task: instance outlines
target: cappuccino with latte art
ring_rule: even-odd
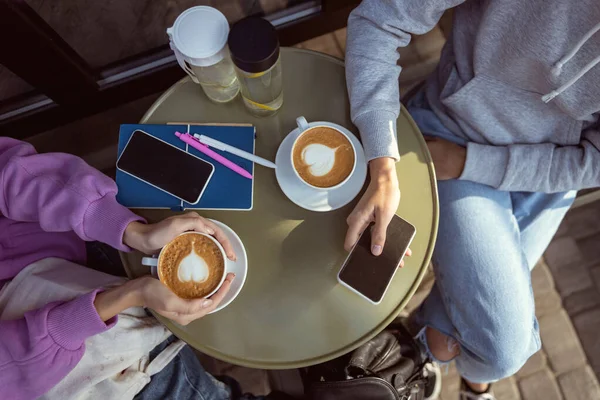
[[[341,132],[331,127],[319,126],[307,130],[300,135],[294,144],[292,152],[293,167],[302,180],[312,186],[319,188],[330,188],[335,187],[345,182],[353,172],[356,160],[354,149],[349,139]]]
[[[159,279],[180,297],[187,299],[200,298],[212,295],[222,283],[225,275],[225,257],[222,249],[215,239],[207,235],[194,232],[190,232],[178,236],[164,247],[159,257],[158,264],[158,273]]]

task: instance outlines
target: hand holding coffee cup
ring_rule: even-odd
[[[179,235],[185,232],[191,231],[213,235],[222,246],[228,258],[233,261],[236,261],[236,255],[229,240],[222,230],[213,222],[202,217],[195,212],[191,211],[186,213],[167,218],[159,222],[151,224],[145,224],[138,221],[131,222],[127,227],[124,233],[123,240],[126,245],[147,254],[154,254],[159,251],[168,243]]]
[[[161,282],[153,277],[149,276],[138,278],[130,282],[137,290],[132,291],[140,298],[136,303],[141,306],[148,307],[164,317],[168,318],[181,325],[186,325],[215,311],[228,294],[235,275],[229,272],[218,291],[209,299],[202,298],[196,299],[184,299],[178,296],[165,285]]]

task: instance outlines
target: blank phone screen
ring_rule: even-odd
[[[344,282],[374,302],[379,302],[382,298],[415,234],[415,228],[410,223],[395,215],[388,227],[386,242],[382,254],[378,256],[374,256],[371,251],[371,232],[373,223],[367,228],[354,248],[339,274],[340,280]]]
[[[153,137],[137,129],[133,134],[120,157],[117,163],[117,168],[165,191],[191,204],[197,203],[212,174],[214,167],[209,163],[169,144]]]

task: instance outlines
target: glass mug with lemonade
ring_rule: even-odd
[[[280,56],[280,48],[276,30],[271,23],[261,17],[247,17],[234,24],[229,34],[228,43],[231,55],[240,84],[241,95],[246,108],[253,114],[257,116],[267,116],[272,115],[280,109],[283,103],[283,80]]]
[[[199,84],[209,99],[218,103],[225,103],[231,101],[237,96],[240,87],[227,45],[227,40],[229,32],[229,23],[223,14],[214,8],[205,6],[197,6],[184,11],[176,20],[171,28],[167,29],[171,48],[174,52],[178,62],[182,69],[191,77],[192,81]]]

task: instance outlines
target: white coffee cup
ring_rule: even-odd
[[[172,241],[166,245],[162,248],[158,255],[154,257],[142,257],[142,264],[148,266],[152,267],[153,273],[157,276],[160,281],[164,283],[164,282],[158,269],[163,251]],[[216,244],[223,258],[225,266],[227,263],[227,259],[225,251],[220,243],[213,237],[207,234],[202,233],[198,232],[184,232],[176,237],[173,241],[177,239],[179,236],[191,234],[204,236],[208,238]],[[225,267],[222,276],[219,283],[216,288],[203,298],[208,298],[217,292],[222,285],[225,280],[227,273]]]
[[[306,119],[302,116],[295,119],[298,127],[297,130],[299,131],[298,135],[295,139],[290,152],[290,159],[294,173],[303,184],[317,190],[328,191],[336,189],[342,186],[351,178],[355,171],[357,162],[356,148],[351,139],[352,132],[341,126],[330,122],[319,121],[308,123]],[[319,187],[312,185],[304,180],[297,171],[294,165],[294,161],[293,157],[296,144],[303,134],[312,129],[320,127],[324,127],[333,129],[344,135],[353,149],[354,159],[352,170],[342,182],[330,187]]]

